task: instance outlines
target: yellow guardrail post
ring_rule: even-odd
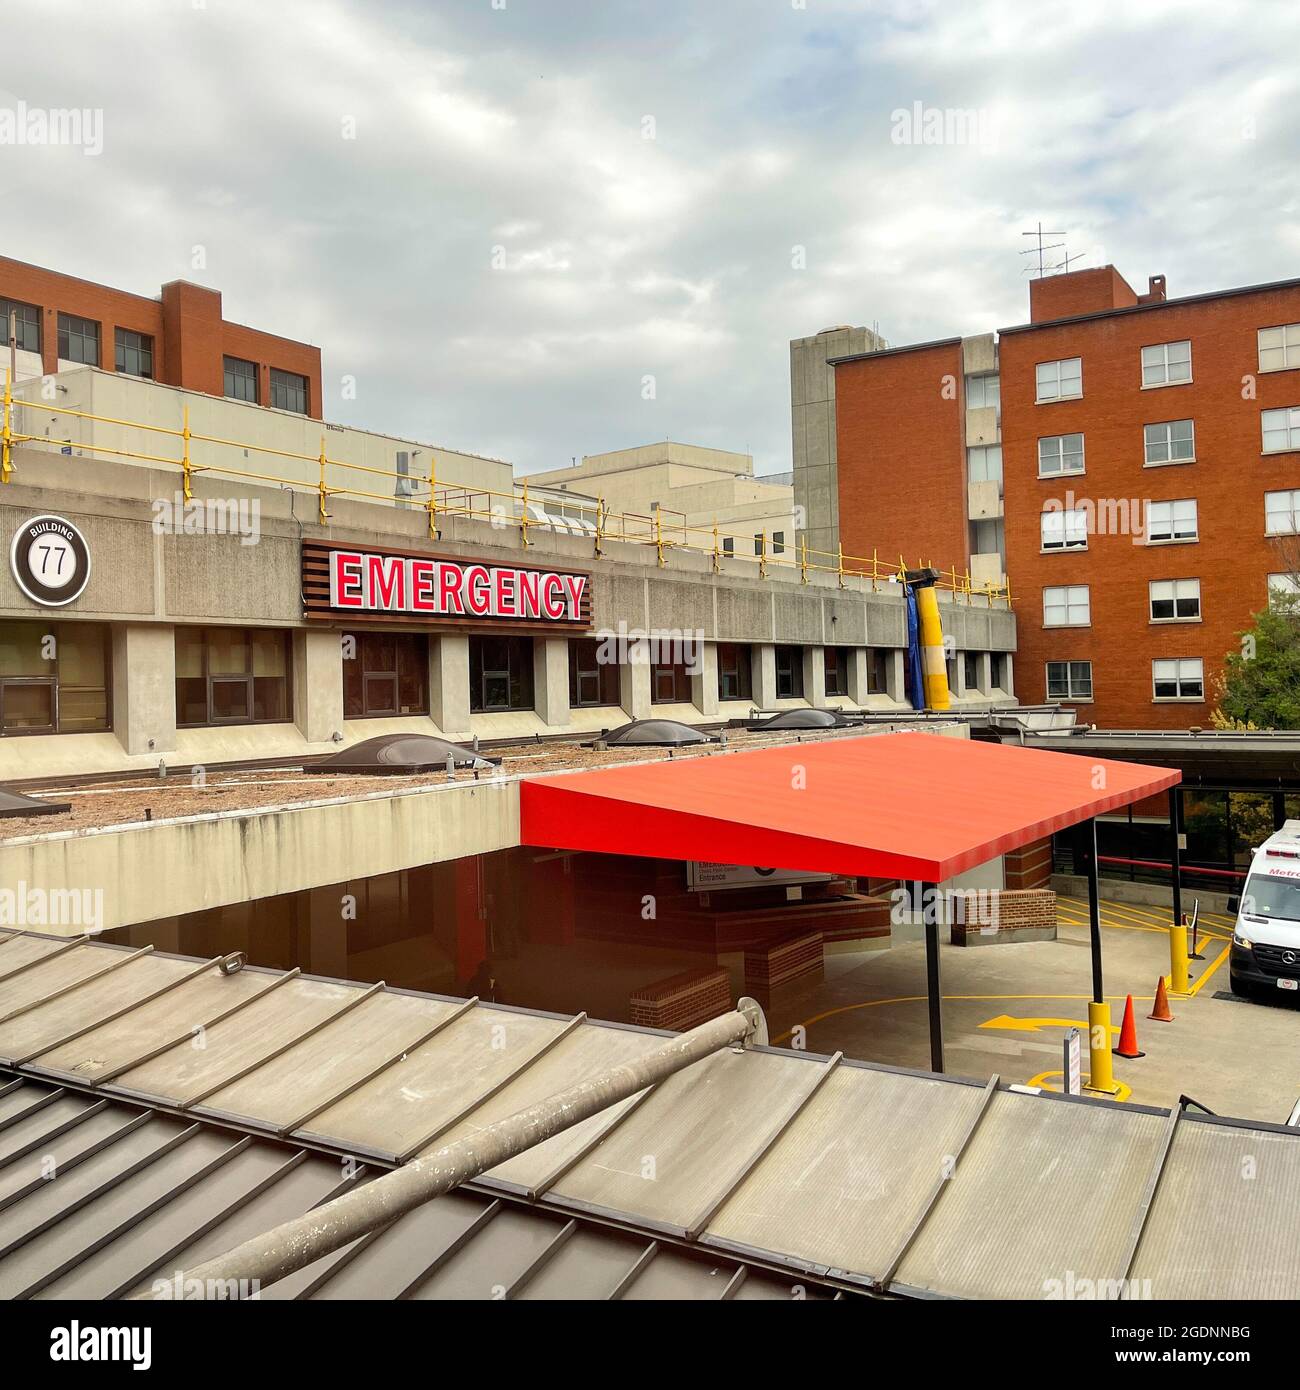
[[[428,481],[430,489],[429,499],[427,503],[429,539],[437,539],[437,511],[436,488],[436,459],[431,453],[430,462],[430,473]]]
[[[2,455],[0,455],[0,483],[10,483],[12,468],[12,388],[10,369],[6,368],[3,400]]]
[[[801,582],[807,585],[808,579],[807,548],[807,539],[806,532],[802,532],[800,537],[801,541],[801,558],[800,562]]]
[[[713,543],[712,550],[712,572],[716,574],[720,572],[719,528],[715,521],[712,530]]]
[[[605,512],[604,498],[598,497],[596,509],[596,523],[594,552],[596,557],[601,557],[603,553],[602,548],[602,529]]]
[[[521,539],[524,548],[528,548],[530,544],[528,537],[528,486],[526,478],[522,485]]]
[[[655,519],[655,540],[658,564],[661,568],[665,564],[662,528],[662,514],[660,509],[656,506],[654,515]]]
[[[328,488],[326,482],[327,457],[325,436],[322,434],[319,458],[319,483],[318,487],[319,501],[319,518],[320,524],[324,525],[330,515],[327,509]]]
[[[183,442],[182,459],[183,481],[183,497],[186,502],[192,500],[192,467],[190,453],[190,444],[191,434],[189,422],[189,409],[187,404],[182,407],[182,438]]]
[[[760,578],[767,578],[767,535],[765,526],[760,533],[760,552],[759,556],[760,564]]]

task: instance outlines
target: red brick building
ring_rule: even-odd
[[[1032,281],[1029,322],[982,338],[948,340],[835,362],[841,530],[846,552],[866,547],[946,564],[956,554],[983,579],[1004,566],[1017,612],[1016,692],[1023,703],[1060,702],[1077,706],[1079,720],[1107,727],[1172,728],[1209,725],[1224,657],[1274,590],[1295,590],[1300,546],[1300,279],[1169,300],[1160,275],[1140,295],[1110,266]]]
[[[15,362],[18,377],[48,374],[83,365],[140,376],[185,389],[242,400],[322,418],[320,348],[224,320],[220,292],[185,281],[168,282],[152,300],[0,256],[0,337],[8,349],[11,310],[16,328]],[[11,365],[7,351],[1,365]]]

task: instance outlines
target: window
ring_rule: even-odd
[[[1001,485],[1003,478],[1002,447],[999,445],[969,447],[967,451],[968,465],[968,481],[972,483],[983,482],[995,482]]]
[[[982,555],[997,555],[1001,561],[1004,554],[1004,523],[1002,518],[986,518],[970,522],[969,529],[971,553]]]
[[[1265,492],[1266,526],[1266,535],[1283,535],[1300,533],[1300,489]]]
[[[1036,399],[1038,403],[1082,397],[1082,381],[1081,358],[1076,357],[1051,362],[1039,363],[1036,367]]]
[[[16,346],[19,351],[41,352],[41,312],[38,307],[6,299],[0,299],[0,316],[3,320],[3,338],[6,345],[9,341],[9,321],[12,312],[16,321]]]
[[[1148,543],[1197,540],[1198,536],[1197,504],[1195,499],[1181,499],[1173,501],[1148,502],[1146,509],[1146,531]]]
[[[888,683],[888,653],[883,649],[867,649],[867,694],[885,695],[889,694]]]
[[[683,661],[656,661],[651,664],[651,703],[661,704],[670,703],[691,703],[690,675]]]
[[[386,716],[394,717],[427,713],[428,644],[424,634],[392,634],[385,632],[348,633],[345,641],[343,665],[344,687],[344,717],[350,719]],[[472,667],[474,638],[470,640]],[[471,685],[471,709],[474,691]]]
[[[965,377],[966,400],[967,409],[998,407],[1000,403],[1000,378],[998,374],[985,374],[983,375],[969,375]]]
[[[1047,698],[1051,700],[1074,701],[1088,701],[1093,697],[1092,665],[1091,661],[1057,661],[1047,663]]]
[[[848,649],[841,647],[825,647],[824,652],[824,688],[826,696],[846,696],[848,692]]]
[[[58,356],[60,360],[89,365],[97,367],[100,361],[99,341],[100,325],[96,322],[61,313],[58,316]]]
[[[772,551],[773,555],[780,555],[784,553],[784,531],[774,531],[772,537]]]
[[[981,663],[979,654],[969,652],[962,655],[965,690],[980,693],[980,669]]]
[[[1192,378],[1190,340],[1174,342],[1143,347],[1141,351],[1142,387],[1162,386],[1190,382]]]
[[[749,646],[735,643],[720,643],[717,649],[719,700],[752,700],[752,677],[751,654]]]
[[[1090,625],[1090,590],[1088,585],[1076,586],[1046,587],[1043,591],[1043,627],[1084,626]]]
[[[66,622],[0,621],[0,735],[71,733],[101,731],[111,728],[108,672],[111,664],[109,627],[104,624]]]
[[[470,708],[473,713],[534,710],[534,652],[532,639],[517,637],[471,637],[469,641],[470,675]]]
[[[1077,474],[1085,472],[1084,455],[1084,437],[1081,432],[1067,435],[1043,437],[1038,440],[1038,473],[1041,478],[1063,474]]]
[[[1074,549],[1086,549],[1088,542],[1088,525],[1086,512],[1082,510],[1053,510],[1042,512],[1040,520],[1041,547],[1044,551]]]
[[[253,362],[228,356],[223,358],[224,380],[224,397],[254,403],[258,403],[258,377],[257,366]]]
[[[272,368],[270,372],[270,403],[272,407],[301,414],[308,414],[308,383],[304,376]]]
[[[1266,453],[1300,450],[1300,406],[1261,411],[1262,431],[1262,450]]]
[[[620,703],[620,671],[617,660],[601,660],[601,649],[604,644],[601,639],[584,638],[569,640],[569,698],[571,707],[616,706]]]
[[[115,367],[118,372],[145,378],[152,379],[154,374],[153,363],[153,340],[150,336],[119,327],[115,329]]]
[[[776,694],[778,698],[802,698],[804,694],[802,648],[795,646],[782,645],[775,648],[776,682]]]
[[[1149,583],[1150,620],[1154,622],[1185,621],[1198,620],[1201,616],[1200,579],[1185,579],[1183,580],[1153,581]]]
[[[1188,419],[1144,426],[1144,462],[1147,466],[1191,461],[1195,458],[1193,420]]]
[[[994,652],[990,654],[990,683],[991,689],[1004,691],[1008,689],[1007,680],[1006,653]]]
[[[1204,696],[1203,661],[1198,659],[1165,659],[1152,661],[1154,700],[1202,700]]]
[[[1300,577],[1293,573],[1276,573],[1268,575],[1269,608],[1291,607],[1295,599],[1300,596]]]
[[[760,532],[754,535],[754,552],[755,556],[762,556],[765,552],[765,534]]]
[[[722,537],[722,552],[724,556],[734,556],[735,550],[735,538],[731,536]]]
[[[1300,323],[1279,326],[1258,330],[1258,368],[1261,372],[1300,368]]]
[[[289,679],[290,661],[289,634],[275,629],[220,627],[178,627],[175,632],[176,719],[178,727],[287,721],[290,716]]]

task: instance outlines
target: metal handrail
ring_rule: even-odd
[[[523,545],[529,546],[528,529],[551,525],[530,515],[527,481],[510,493],[470,485],[437,483],[435,457],[426,477],[328,457],[326,433],[322,432],[320,452],[311,454],[191,431],[188,405],[183,407],[181,428],[123,419],[16,397],[6,369],[0,434],[0,485],[9,483],[15,470],[13,447],[21,443],[70,445],[74,442],[30,434],[15,428],[15,411],[27,410],[120,428],[138,430],[179,441],[178,456],[104,444],[77,445],[99,454],[180,469],[185,500],[191,500],[194,476],[208,474],[317,493],[321,524],[329,520],[328,502],[331,497],[357,498],[390,506],[404,502],[427,511],[429,538],[437,538],[439,517],[457,517],[518,526]],[[548,503],[565,508],[552,514],[557,522],[577,519],[592,537],[597,557],[607,541],[654,547],[661,567],[675,549],[710,557],[714,573],[722,572],[723,561],[752,564],[761,579],[786,569],[806,585],[811,573],[835,574],[841,588],[849,578],[869,581],[874,592],[880,583],[903,583],[908,566],[903,557],[886,561],[876,549],[869,558],[809,548],[805,532],[777,547],[767,531],[743,532],[664,519],[662,508],[649,515],[611,511],[601,497],[591,502],[545,494],[534,500],[545,516]],[[315,482],[259,470],[193,460],[190,447],[196,443],[310,465],[318,474]],[[968,571],[940,570],[935,586],[968,603],[975,597],[1011,608],[1010,584],[977,584]],[[342,485],[330,469],[391,479],[413,491],[388,495],[362,487]],[[753,557],[743,552],[737,542],[755,546]],[[919,560],[915,568],[936,568]]]

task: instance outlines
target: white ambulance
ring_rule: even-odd
[[[1239,899],[1229,897],[1228,908],[1238,912],[1230,955],[1231,989],[1242,996],[1262,990],[1300,992],[1300,820],[1290,820],[1254,852],[1246,884]]]

